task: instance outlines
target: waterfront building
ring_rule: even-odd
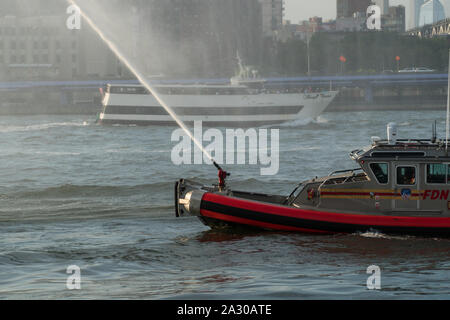
[[[389,15],[389,0],[373,0],[373,4],[374,3],[379,6],[381,10],[381,14],[384,15]]]
[[[409,21],[410,19],[409,25],[409,29],[413,29],[418,27],[419,25],[420,11],[421,6],[424,4],[425,0],[410,0],[410,8]]]
[[[162,74],[180,76],[232,76],[237,65],[236,58],[237,50],[247,64],[258,64],[262,54],[264,27],[267,35],[274,36],[282,24],[283,12],[283,0],[270,0],[271,16],[269,27],[267,15],[269,1],[255,0],[175,0],[171,1],[149,0],[98,0],[95,4],[113,13],[112,20],[118,12],[123,16],[122,25],[126,26],[126,30],[119,30],[121,35],[118,39],[127,56],[132,58],[146,57],[138,60],[146,75]],[[128,78],[133,77],[128,70],[90,28],[86,22],[80,30],[70,30],[65,26],[68,16],[66,12],[67,4],[59,0],[3,0],[0,4],[0,77],[7,79],[56,79]],[[113,30],[120,27],[112,24]],[[124,38],[122,31],[129,35]],[[8,11],[8,16],[2,15]]]
[[[51,16],[6,16],[0,17],[0,67],[2,80],[29,79],[71,79],[91,77],[96,78],[108,76],[117,77],[117,60],[110,51],[88,27],[81,30],[69,30],[65,27],[67,18],[63,15]]]
[[[293,38],[299,39],[303,41],[307,41],[311,38],[314,33],[319,32],[332,32],[336,31],[336,20],[323,21],[322,17],[316,17],[312,17],[307,21],[302,21],[298,24],[291,24],[289,20],[284,21],[283,31],[281,34],[280,40],[283,41]]]
[[[353,18],[355,13],[366,13],[367,9],[371,4],[373,0],[337,0],[337,16],[336,14],[337,19],[342,18]]]
[[[419,27],[436,23],[437,22],[445,19],[445,10],[442,4],[439,0],[429,0],[423,4],[420,9],[419,22]]]
[[[141,23],[139,28],[141,41],[138,49],[142,51],[140,55],[145,55],[145,51],[155,53],[147,58],[147,74],[168,74],[172,71],[187,75],[212,77],[221,76],[232,76],[237,66],[236,55],[238,51],[240,55],[246,64],[258,64],[263,46],[262,42],[264,33],[263,7],[260,0],[250,0],[246,1],[236,0],[177,0],[172,2],[156,0],[134,0]],[[157,52],[161,48],[169,48],[163,53]]]
[[[367,20],[365,12],[355,12],[352,17],[340,17],[336,19],[336,31],[343,32],[357,32],[361,31],[366,30],[366,20]]]
[[[382,18],[382,30],[385,31],[402,33],[405,32],[406,28],[406,20],[405,7],[400,5],[401,6],[394,6],[389,8],[389,12],[387,15],[383,15]]]
[[[262,13],[262,23],[263,33],[265,36],[272,37],[276,36],[278,32],[282,29],[283,24],[284,12],[284,0],[259,0],[261,5]]]

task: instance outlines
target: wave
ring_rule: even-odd
[[[85,121],[81,122],[63,122],[38,124],[21,126],[7,125],[0,125],[0,133],[20,132],[37,131],[47,130],[49,129],[61,127],[78,127],[89,126],[90,124],[89,122]]]
[[[286,122],[278,126],[281,127],[294,127],[305,126],[310,124],[314,122],[314,119],[312,118],[306,118],[302,119],[298,119]]]
[[[6,196],[17,198],[60,198],[81,197],[89,198],[105,196],[117,196],[119,195],[124,196],[155,192],[160,192],[167,189],[172,189],[175,181],[170,181],[168,182],[162,182],[151,184],[147,184],[131,186],[127,185],[118,186],[98,185],[75,185],[69,184],[42,189],[34,190],[17,191]]]
[[[329,123],[329,119],[326,118],[322,115],[318,116],[315,120],[312,121],[319,124],[324,124]]]
[[[289,128],[302,127],[314,124],[319,125],[328,124],[329,120],[322,115],[321,115],[316,118],[310,118],[298,119],[286,122],[280,125],[278,125],[278,127],[283,128]]]
[[[108,149],[104,151],[104,153],[117,154],[131,154],[129,153],[137,154],[141,154],[170,153],[171,151],[171,149],[152,149],[154,148],[150,149],[124,149],[123,150],[117,149]]]
[[[320,146],[295,146],[297,147],[292,147],[284,149],[281,149],[280,151],[284,152],[288,152],[305,151],[317,150],[321,150],[324,148]]]
[[[6,188],[1,191],[0,198],[15,199],[59,199],[82,198],[114,197],[121,196],[132,196],[146,194],[150,196],[165,194],[173,196],[173,189],[176,179],[155,183],[135,185],[81,185],[67,184],[43,188],[35,188],[27,186],[14,186],[14,189]],[[284,184],[289,183],[296,184],[297,180],[293,179],[289,181],[285,179],[278,179],[276,178],[264,179],[236,177],[229,182],[233,185],[238,185],[242,187],[246,187],[261,186],[261,184]],[[209,178],[192,176],[188,176],[187,179],[197,181],[206,185],[216,183],[216,176]]]
[[[373,231],[369,231],[362,233],[357,233],[357,235],[366,238],[383,239],[394,240],[409,240],[413,237],[411,236],[406,236],[388,235],[383,233],[375,230],[371,230]]]
[[[59,152],[53,151],[35,151],[37,152],[32,152],[26,153],[28,152],[22,152],[22,154],[29,155],[43,155],[60,156],[77,156],[82,154],[78,152]]]
[[[160,201],[163,203],[155,204],[150,200],[146,203],[137,204],[133,200],[125,202],[123,201],[111,202],[109,198],[104,201],[89,201],[75,202],[63,204],[53,202],[47,203],[44,201],[33,205],[29,203],[14,207],[12,206],[0,209],[0,222],[11,223],[16,223],[19,221],[51,221],[56,222],[60,221],[96,219],[135,218],[143,217],[148,218],[161,218],[174,217],[174,211],[173,200]]]

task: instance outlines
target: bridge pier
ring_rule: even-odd
[[[60,104],[63,106],[68,105],[69,100],[68,97],[68,92],[66,91],[61,91],[60,94]]]
[[[373,94],[373,90],[372,87],[369,86],[364,89],[365,98],[365,102],[368,103],[372,104],[374,100]]]

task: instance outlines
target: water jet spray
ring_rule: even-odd
[[[217,163],[209,152],[205,150],[203,146],[194,136],[181,119],[180,119],[169,105],[163,101],[158,92],[154,89],[143,75],[139,71],[119,48],[105,34],[81,8],[75,0],[67,0],[68,3],[79,8],[80,14],[94,31],[104,42],[117,57],[136,77],[141,84],[149,91],[177,124],[190,138],[195,144],[209,159],[219,171],[219,185],[225,186],[225,178],[231,174],[224,171]]]

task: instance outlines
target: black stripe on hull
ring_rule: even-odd
[[[281,124],[287,121],[282,120],[272,121],[267,121],[262,121],[218,121],[202,121],[202,126],[209,127],[216,127],[239,128],[259,127],[263,126]],[[115,120],[103,119],[96,122],[101,125],[117,125],[140,126],[177,126],[176,121],[151,121],[121,120]],[[191,121],[183,121],[186,125],[193,126],[195,122]]]
[[[381,226],[350,224],[312,220],[282,216],[281,215],[271,214],[248,210],[206,201],[202,201],[201,209],[210,211],[234,217],[246,219],[258,222],[263,222],[283,226],[293,227],[305,229],[323,231],[333,233],[353,233],[374,231],[378,231],[387,234],[403,234],[433,237],[437,236],[446,237],[450,237],[450,228],[438,228],[416,227]],[[207,222],[208,220],[201,216],[201,222]],[[214,227],[214,223],[210,226]]]
[[[213,107],[176,107],[172,108],[177,115],[184,116],[216,116],[239,115],[297,115],[305,106],[255,106],[253,107],[225,107],[221,108]],[[109,105],[104,108],[104,113],[118,115],[169,115],[164,108],[156,106],[144,106],[140,107],[134,106],[123,106]]]

